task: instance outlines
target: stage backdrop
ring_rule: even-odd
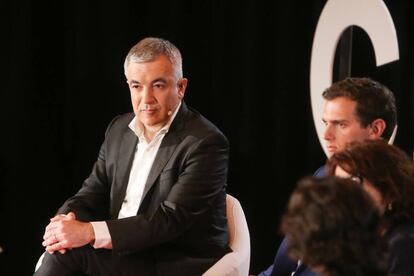
[[[0,107],[1,128],[0,175],[1,214],[0,243],[5,252],[0,255],[0,275],[30,275],[43,249],[41,245],[44,228],[58,207],[77,190],[88,175],[97,156],[107,123],[118,114],[131,111],[128,88],[123,73],[123,61],[130,47],[145,36],[159,36],[170,40],[182,50],[185,76],[189,79],[185,100],[217,125],[227,136],[231,145],[230,167],[227,191],[239,199],[244,209],[250,230],[252,250],[251,273],[257,273],[271,263],[280,241],[279,222],[289,196],[298,179],[313,172],[324,163],[325,158],[315,132],[310,105],[309,82],[310,56],[313,36],[320,13],[326,1],[319,0],[305,1],[295,0],[283,1],[140,1],[3,1],[0,11],[1,49],[0,53],[2,65]],[[395,23],[400,49],[400,60],[377,68],[371,44],[366,34],[358,28],[354,29],[352,68],[351,75],[372,77],[387,85],[396,95],[399,112],[399,131],[395,143],[411,154],[413,149],[414,127],[414,44],[412,30],[414,26],[413,9],[408,1],[388,1],[387,5]]]

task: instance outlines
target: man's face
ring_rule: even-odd
[[[361,141],[367,139],[373,139],[378,137],[372,134],[371,127],[369,124],[366,128],[362,127],[360,122],[356,114],[356,102],[344,97],[339,97],[325,102],[324,111],[322,119],[326,127],[325,129],[324,138],[326,142],[327,150],[330,156],[337,151],[344,149],[347,144],[354,141]]]
[[[146,130],[157,131],[168,122],[169,118],[172,114],[182,98],[183,98],[187,82],[184,78],[177,80],[173,67],[169,59],[162,54],[152,61],[140,63],[130,63],[126,70],[127,81],[130,89],[131,102],[133,107],[134,112],[139,122],[143,125]]]

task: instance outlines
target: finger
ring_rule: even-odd
[[[51,228],[47,228],[43,236],[44,241],[45,240],[49,238],[54,236],[57,232],[57,228],[55,227],[49,227]]]
[[[66,253],[66,249],[61,249],[60,248],[59,253],[64,254]]]
[[[60,250],[65,249],[64,243],[62,242],[57,242],[59,243],[55,243],[46,247],[46,251],[51,252],[59,251]]]
[[[60,215],[57,215],[50,219],[51,223],[52,222],[60,221],[66,219],[66,215],[62,214],[58,214]]]
[[[45,250],[49,252],[54,252],[59,250],[62,249],[58,243],[54,243],[56,244],[52,244],[48,246],[46,246]]]
[[[43,237],[44,240],[48,239],[49,237],[53,235],[53,231],[56,229],[51,227],[46,227],[45,230]]]
[[[42,245],[45,247],[52,245],[58,242],[54,237],[51,237],[47,239],[42,242]]]
[[[55,229],[57,225],[57,221],[53,222],[51,222],[46,226],[45,230],[48,231]]]
[[[48,246],[59,242],[58,235],[57,233],[48,232],[47,236],[42,243],[43,246]]]
[[[56,237],[57,235],[55,230],[55,232],[51,231],[48,231],[48,232],[44,234],[43,239],[44,241],[49,240],[55,241],[56,243],[57,239]]]

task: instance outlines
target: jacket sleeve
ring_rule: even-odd
[[[388,274],[394,276],[403,276],[414,275],[414,267],[412,258],[414,251],[414,234],[410,233],[404,233],[396,236],[391,243],[389,247],[389,257],[388,261],[389,263],[389,267]]]

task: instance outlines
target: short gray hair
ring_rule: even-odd
[[[177,47],[169,41],[161,38],[147,37],[138,42],[137,44],[132,47],[126,57],[124,64],[124,71],[126,75],[127,66],[131,63],[137,63],[148,62],[152,61],[159,56],[164,55],[168,58],[173,66],[175,75],[177,79],[182,78],[183,74],[182,69],[182,59],[181,54]]]

